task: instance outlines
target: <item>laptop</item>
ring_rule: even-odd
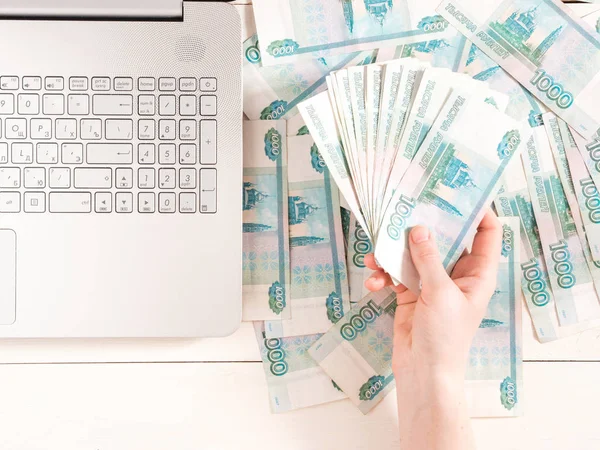
[[[1,0],[0,13],[0,337],[188,337],[229,335],[241,321],[241,187],[242,175],[241,128],[241,24],[235,7],[224,3],[171,0],[113,0],[109,1],[57,0]]]

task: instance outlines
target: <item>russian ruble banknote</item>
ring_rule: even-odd
[[[597,190],[579,154],[573,138],[565,122],[550,112],[542,116],[559,175],[578,230],[586,258],[595,261],[600,261],[600,210],[594,212],[594,207],[597,201]],[[570,157],[574,164],[570,164],[567,154],[567,147],[572,155],[576,153],[578,157]],[[599,203],[596,208],[600,208]]]
[[[479,0],[445,0],[436,8],[440,14],[510,74],[550,109],[562,118],[580,134],[589,139],[599,131],[600,124],[600,38],[594,29],[579,18],[566,6],[556,0],[498,0],[483,2]]]
[[[346,396],[308,353],[308,349],[319,339],[321,335],[300,336],[283,338],[269,338],[265,336],[263,322],[253,322],[267,383],[271,412],[280,413],[292,410],[340,400],[346,398]]]
[[[372,63],[377,52],[355,52],[350,54],[336,55],[326,58],[309,60],[296,63],[291,62],[270,67],[263,67],[257,34],[255,34],[243,43],[244,54],[243,71],[243,95],[244,113],[252,120],[266,120],[285,119],[289,121],[288,126],[290,135],[295,135],[302,128],[303,123],[297,109],[298,103],[326,89],[325,77],[332,71],[348,66],[353,66]]]
[[[351,401],[365,414],[378,404],[395,386],[392,370],[393,336],[393,328],[396,305],[396,295],[391,289],[387,288],[380,291],[368,294],[340,321],[325,334],[309,349],[309,353],[318,364],[348,396]]]
[[[325,57],[338,53],[343,53],[429,40],[444,36],[449,30],[448,23],[434,12],[438,0],[408,0],[401,2],[394,2],[390,0],[374,2],[357,2],[350,0],[333,1],[327,0],[254,0],[255,17],[261,46],[262,58],[265,65],[272,65],[295,61]]]
[[[558,314],[558,320],[561,326],[571,325],[600,317],[600,305],[594,283],[574,218],[558,173],[544,126],[539,126],[532,129],[533,135],[527,142],[527,146],[523,154],[523,159],[527,181],[533,208],[539,231],[542,248]]]
[[[291,282],[289,305],[291,309],[291,318],[265,321],[266,337],[284,337],[317,334],[325,332],[335,323],[340,320],[350,307],[343,235],[340,213],[339,192],[311,136],[300,136],[288,137],[288,199]]]
[[[474,417],[506,416],[521,415],[521,378],[522,362],[519,289],[519,223],[515,218],[502,218],[503,241],[496,289],[470,349],[465,386],[470,414]],[[396,307],[396,295],[388,288],[368,295],[309,349],[309,353],[361,411],[365,414],[378,404],[394,387],[395,383],[392,369],[394,315]]]
[[[560,338],[562,330],[558,322],[557,310],[555,306],[555,297],[552,289],[540,238],[538,225],[534,213],[523,167],[519,158],[511,166],[501,179],[501,187],[494,203],[499,216],[504,217],[518,217],[520,222],[520,235],[521,239],[520,278],[523,295],[531,317],[535,331],[540,342],[549,342]]]
[[[244,163],[243,176],[243,246],[242,263],[243,287],[242,293],[243,303],[243,320],[291,319],[291,310],[289,304],[290,284],[288,208],[288,179],[286,123],[282,121],[244,121],[243,128]]]
[[[466,246],[466,239],[479,223],[496,193],[498,181],[514,155],[520,153],[528,137],[528,131],[524,127],[486,102],[485,91],[464,92],[459,89],[452,91],[429,132],[421,145],[396,191],[386,212],[376,244],[375,255],[379,263],[390,275],[413,291],[418,293],[420,281],[407,247],[407,236],[409,229],[418,224],[423,224],[429,227],[437,243],[444,266],[450,271]]]
[[[520,288],[520,225],[517,217],[501,217],[500,221],[502,226],[502,243],[496,288],[488,306],[486,313],[473,340],[469,354],[466,379],[466,389],[468,409],[472,417],[518,416],[522,414],[522,318]]]
[[[368,236],[358,221],[351,217],[347,253],[348,278],[351,304],[357,303],[369,293],[368,289],[365,286],[365,281],[372,275],[372,271],[365,264],[364,260],[365,256],[374,251],[373,246]]]
[[[316,144],[320,154],[327,166],[332,177],[345,198],[353,213],[363,229],[372,239],[371,229],[368,225],[351,176],[349,166],[341,144],[336,119],[330,101],[328,92],[323,92],[300,104],[299,109]]]

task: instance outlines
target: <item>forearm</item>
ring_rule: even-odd
[[[467,410],[463,379],[450,376],[419,376],[404,373],[396,375],[397,387],[401,450],[474,450],[475,448],[470,421]]]

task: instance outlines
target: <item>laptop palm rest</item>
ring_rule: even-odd
[[[17,245],[16,234],[13,230],[5,229],[0,229],[0,325],[9,325],[15,322],[16,316],[16,247]]]

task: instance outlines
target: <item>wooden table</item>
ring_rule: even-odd
[[[348,400],[278,415],[270,414],[263,370],[251,324],[243,324],[233,336],[223,339],[113,340],[0,340],[0,450],[190,450],[259,449],[264,450],[399,449],[395,395],[390,395],[370,414],[364,417]],[[533,338],[529,317],[524,313],[524,391],[525,417],[513,419],[489,419],[473,420],[479,450],[600,450],[600,425],[594,405],[600,404],[600,330],[594,330],[558,342],[541,345]],[[250,19],[240,6],[246,25]]]
[[[225,339],[113,340],[26,340],[0,341],[0,449],[15,450],[51,449],[72,450],[143,450],[232,449],[255,448],[263,450],[399,449],[395,395],[390,395],[370,414],[364,417],[348,400],[278,415],[271,414],[268,405],[266,384],[251,324],[243,324],[237,333]],[[524,320],[524,393],[525,417],[513,419],[482,419],[472,421],[480,450],[572,450],[598,450],[600,446],[600,427],[594,405],[600,404],[600,331],[594,331],[553,343],[541,345],[533,337],[528,316]]]

